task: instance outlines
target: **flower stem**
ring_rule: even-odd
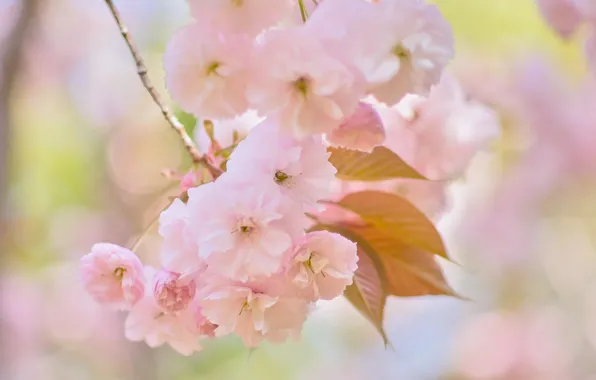
[[[304,4],[303,0],[298,0],[301,16],[304,23],[307,21],[308,17],[308,13]]]

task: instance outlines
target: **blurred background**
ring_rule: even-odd
[[[438,225],[457,264],[442,263],[453,288],[473,301],[437,296],[388,300],[385,326],[394,348],[386,351],[374,328],[343,299],[321,304],[306,324],[302,341],[277,346],[266,344],[251,353],[232,337],[207,344],[204,350],[186,359],[167,347],[151,350],[143,344],[127,342],[123,336],[123,315],[102,310],[82,291],[77,278],[77,261],[98,240],[127,245],[153,220],[177,185],[160,174],[163,169],[183,169],[188,163],[183,150],[139,81],[133,62],[106,7],[102,0],[24,0],[22,11],[17,0],[0,0],[0,51],[4,58],[0,79],[0,264],[0,379],[23,380],[291,379],[402,380],[468,379],[596,379],[596,191],[590,176],[561,179],[522,227],[516,228],[519,218],[486,208],[489,199],[496,199],[519,167],[525,167],[514,193],[528,191],[539,181],[541,163],[525,159],[535,140],[518,111],[516,97],[510,90],[518,66],[529,59],[544,60],[563,81],[581,84],[588,75],[580,44],[582,31],[574,41],[562,41],[545,23],[532,0],[447,0],[435,1],[456,32],[456,58],[451,68],[468,93],[499,111],[503,132],[490,151],[477,155],[465,176],[450,187],[450,208]],[[190,19],[184,0],[117,0],[116,4],[143,54],[153,82],[164,96],[162,56],[168,36]],[[160,240],[151,233],[139,248],[139,255],[149,263]],[[194,119],[188,114],[176,112],[192,134]],[[523,242],[508,240],[507,227],[514,229]],[[478,228],[486,219],[506,228]]]

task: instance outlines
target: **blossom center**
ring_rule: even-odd
[[[304,97],[308,94],[310,86],[310,81],[307,77],[301,76],[295,81],[294,82],[294,86]]]
[[[246,310],[250,310],[250,306],[248,301],[246,300],[243,304],[240,310],[239,315],[243,315],[241,314]]]
[[[392,53],[396,56],[401,60],[408,60],[410,57],[410,53],[403,45],[399,44],[392,49]]]
[[[232,0],[231,2],[233,6],[238,7],[242,7],[244,3],[244,0]]]
[[[282,171],[279,170],[275,172],[274,181],[278,184],[280,184],[292,177]]]
[[[126,269],[122,267],[119,267],[114,270],[113,274],[117,279],[121,281],[122,280],[125,273],[126,273]]]
[[[217,70],[221,65],[221,63],[219,62],[212,62],[211,64],[207,66],[206,73],[207,76],[216,75],[217,75]]]
[[[325,277],[325,273],[324,275],[323,269],[325,265],[325,260],[321,259],[323,258],[315,252],[311,252],[307,260],[303,263],[306,269],[312,273],[313,275],[320,274],[324,277]]]
[[[247,237],[251,235],[256,231],[257,227],[256,223],[255,222],[252,218],[241,218],[238,222],[238,226],[236,230],[233,232],[240,232],[243,236],[247,236]]]

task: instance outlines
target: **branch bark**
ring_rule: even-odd
[[[138,74],[144,86],[151,96],[153,100],[160,109],[162,114],[168,123],[180,137],[185,148],[195,163],[202,163],[207,164],[207,162],[201,155],[198,149],[193,141],[187,133],[183,125],[170,110],[164,102],[159,94],[155,89],[148,76],[148,72],[145,64],[129,32],[112,0],[104,0],[118,26],[121,34],[126,43],[131,54],[135,62]]]

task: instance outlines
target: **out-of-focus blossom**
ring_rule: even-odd
[[[559,315],[546,310],[539,310],[543,313],[489,313],[480,315],[474,318],[464,329],[461,336],[456,341],[456,364],[459,374],[468,379],[550,380],[569,379],[570,352],[566,348],[563,336],[563,321]]]
[[[383,143],[385,139],[385,130],[381,119],[372,105],[361,101],[354,114],[349,117],[337,128],[325,135],[326,141],[335,146],[339,146],[359,150],[366,152],[371,152],[373,148]]]
[[[144,288],[144,280],[143,267],[138,257],[130,250],[113,244],[105,243],[98,243],[93,246],[91,252],[82,258],[80,262],[80,270],[81,280],[85,289],[98,302],[119,309],[128,309],[133,305],[143,296]]]
[[[437,86],[433,87],[428,98],[410,95],[406,96],[396,108],[402,118],[395,118],[398,123],[391,126],[395,128],[409,130],[415,141],[412,165],[422,173],[432,179],[448,179],[461,175],[467,167],[471,159],[478,151],[483,149],[500,134],[500,125],[499,118],[495,111],[476,101],[466,99],[466,95],[454,78],[445,75]],[[403,142],[388,139],[386,144],[390,147],[394,144],[403,144]],[[395,149],[399,153],[399,146]]]
[[[166,73],[166,83],[173,98],[187,111],[200,117],[215,118],[231,118],[246,112],[248,105],[245,94],[248,77],[246,65],[251,53],[251,42],[245,36],[226,34],[202,24],[195,23],[187,26],[178,31],[169,41],[164,58]]]
[[[389,107],[377,104],[375,107],[386,129],[386,136],[384,144],[419,172],[433,181],[406,179],[383,181],[374,183],[336,180],[340,185],[335,187],[332,197],[335,201],[351,192],[369,190],[388,191],[404,196],[431,218],[441,215],[446,209],[448,202],[446,193],[449,182],[464,174],[475,154],[484,148],[500,134],[500,123],[496,112],[476,101],[467,99],[461,88],[451,77],[445,76],[437,86],[433,87],[428,98],[413,94],[407,95],[397,106]],[[323,218],[334,218],[347,213],[327,206]]]
[[[356,110],[359,100],[364,94],[363,82],[358,72],[350,68],[349,63],[341,60],[339,56],[326,49],[309,30],[298,28],[281,30],[272,30],[266,33],[255,51],[248,90],[248,98],[252,106],[258,110],[261,115],[266,115],[278,121],[281,127],[293,133],[296,137],[301,138],[311,134],[328,132],[340,125],[342,120],[350,115]]]
[[[245,33],[249,35],[254,36],[265,29],[274,25],[287,18],[289,14],[294,9],[292,0],[188,0],[192,14],[198,22],[203,22],[207,21],[212,23],[212,28],[226,32]]]
[[[579,26],[582,21],[582,16],[576,5],[577,0],[537,0],[537,3],[540,10],[545,19],[555,31],[556,31],[563,37],[567,38],[571,36]]]
[[[346,287],[351,284],[357,265],[358,258],[356,250],[356,244],[340,235],[326,231],[318,231],[307,234],[302,241],[297,244],[288,271],[288,276],[292,279],[292,283],[298,287],[305,298],[312,301],[319,299],[330,300],[341,295]]]
[[[564,175],[579,175],[593,173],[596,169],[594,163],[596,140],[596,124],[594,114],[593,100],[596,96],[596,82],[588,80],[574,90],[554,73],[553,69],[540,61],[532,61],[523,67],[519,72],[517,88],[524,105],[522,117],[528,122],[537,137],[536,142],[537,149],[543,149],[545,154],[549,151],[552,157],[546,162],[552,165],[564,165]]]

